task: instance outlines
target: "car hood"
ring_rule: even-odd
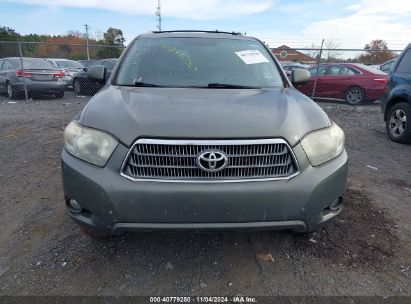
[[[293,146],[308,132],[329,126],[330,122],[323,110],[311,100],[293,88],[273,89],[206,89],[184,88],[142,88],[111,86],[105,86],[87,105],[80,116],[79,123],[85,126],[106,131],[116,137],[128,147],[138,138],[180,138],[207,139],[268,138],[279,137],[284,138]]]

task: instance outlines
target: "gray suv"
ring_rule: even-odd
[[[293,70],[290,82],[269,50],[260,40],[235,33],[186,31],[182,32],[155,32],[139,36],[127,47],[104,87],[68,125],[64,133],[65,144],[62,154],[62,173],[65,198],[70,216],[87,232],[94,235],[118,234],[127,231],[156,230],[289,229],[297,231],[311,231],[317,229],[340,212],[347,179],[347,155],[344,148],[344,133],[314,102],[293,87],[309,81],[309,73],[305,70]],[[102,66],[93,66],[88,71],[88,78],[105,83],[107,70]]]

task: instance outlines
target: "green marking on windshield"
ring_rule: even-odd
[[[186,65],[188,69],[194,72],[198,71],[198,67],[197,66],[193,61],[189,55],[185,54],[185,53],[174,46],[168,45],[161,45],[161,48],[165,49],[168,53],[172,53],[173,54],[182,62]]]

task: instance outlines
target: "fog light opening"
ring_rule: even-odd
[[[329,207],[329,208],[331,211],[335,211],[340,209],[342,205],[343,198],[341,196],[334,202]]]
[[[69,199],[68,202],[68,206],[71,212],[76,213],[80,213],[82,212],[82,208],[80,204],[75,200],[73,199]]]

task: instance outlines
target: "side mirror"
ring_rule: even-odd
[[[92,66],[88,68],[87,73],[87,77],[92,80],[101,83],[105,83],[106,79],[107,70],[105,66],[99,65],[95,65],[97,66]]]
[[[305,84],[309,81],[311,76],[308,70],[302,69],[296,69],[292,71],[291,76],[291,81],[294,86],[304,85]]]

